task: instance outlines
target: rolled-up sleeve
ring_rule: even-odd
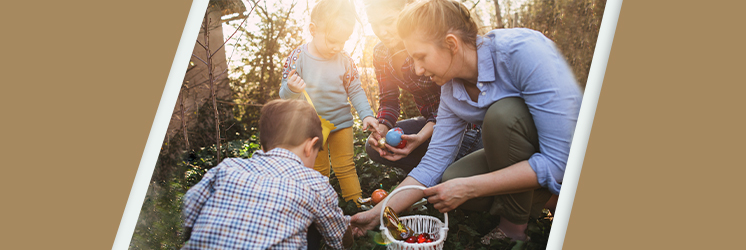
[[[563,56],[556,48],[553,42],[536,31],[534,36],[516,43],[509,54],[509,69],[534,119],[539,138],[539,152],[531,156],[528,161],[532,169],[536,172],[538,181],[540,185],[549,189],[552,193],[559,194],[564,174],[582,99],[582,93],[571,70],[565,61]]]
[[[400,109],[400,102],[399,98],[400,92],[399,88],[390,78],[385,69],[386,57],[383,45],[377,45],[374,52],[373,64],[375,69],[376,79],[378,81],[379,89],[379,106],[377,114],[377,118],[381,124],[387,125],[389,128],[393,128],[398,120]]]
[[[280,98],[285,100],[290,99],[297,99],[301,97],[301,92],[295,92],[290,89],[287,84],[288,79],[291,77],[290,73],[292,70],[292,66],[296,63],[291,59],[295,56],[298,56],[299,53],[294,50],[286,59],[283,67],[281,83],[279,94]]]

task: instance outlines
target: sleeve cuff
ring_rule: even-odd
[[[396,126],[386,119],[378,119],[378,122],[381,124],[383,124],[389,127],[389,128],[393,128]]]
[[[367,110],[358,111],[358,116],[359,116],[361,121],[367,117],[371,117],[376,118],[375,115],[372,110],[369,109]]]
[[[440,179],[436,180],[435,181],[436,178],[423,172],[421,171],[423,170],[418,170],[419,165],[413,169],[408,175],[428,188],[437,185],[440,181]]]
[[[533,169],[537,176],[537,180],[541,186],[547,188],[551,193],[559,195],[560,191],[562,185],[557,182],[548,169],[540,168],[541,162],[539,158],[538,160],[535,153],[528,161],[531,168]]]
[[[297,95],[302,93],[300,92],[296,92],[290,89],[289,88],[288,86],[287,90],[292,94],[296,94]]]
[[[291,90],[285,85],[284,85],[280,87],[280,89],[279,94],[281,99],[294,99],[300,97],[301,93],[302,92],[295,92]]]
[[[436,123],[436,118],[435,116],[431,116],[427,118],[426,122],[431,122]]]

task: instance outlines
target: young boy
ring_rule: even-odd
[[[298,100],[290,101],[276,100],[263,105],[259,124],[261,151],[256,151],[251,159],[228,158],[207,173],[200,182],[190,189],[184,197],[183,216],[187,241],[182,249],[293,249],[306,248],[308,243],[306,238],[309,226],[314,223],[328,245],[336,249],[352,246],[352,240],[348,225],[350,218],[344,215],[338,205],[337,194],[326,178],[312,168],[321,144],[322,131],[319,118],[314,110],[307,102]]]

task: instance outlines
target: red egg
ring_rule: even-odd
[[[411,236],[405,240],[407,241],[405,242],[410,243],[414,243],[416,242],[416,238],[413,236]]]
[[[376,189],[372,194],[371,196],[373,204],[378,204],[386,198],[388,194],[385,190],[381,189]]]

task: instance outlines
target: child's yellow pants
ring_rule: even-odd
[[[330,163],[340,184],[343,198],[347,201],[352,200],[356,201],[358,197],[361,197],[362,193],[358,177],[353,159],[354,151],[353,130],[351,126],[331,133],[328,138],[326,144],[322,146],[322,151],[319,152],[314,165],[314,169],[318,171],[323,175],[329,177],[330,173]]]

